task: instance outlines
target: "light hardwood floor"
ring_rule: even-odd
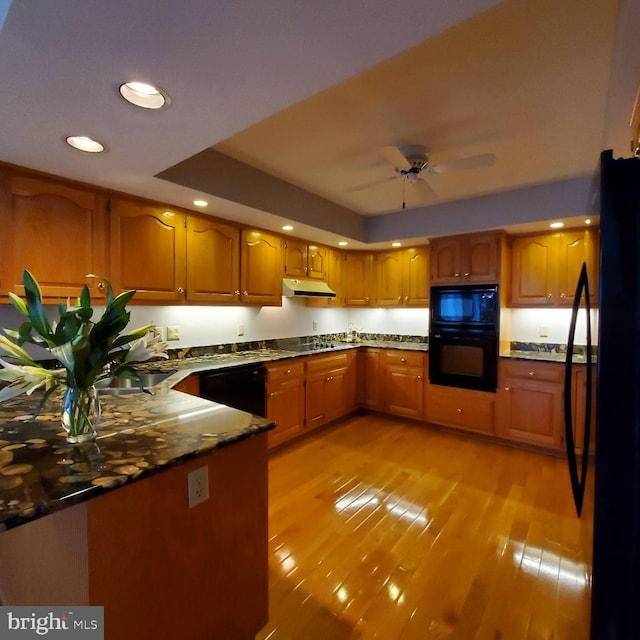
[[[581,520],[574,515],[566,463],[561,459],[499,445],[397,419],[368,415],[355,417],[272,454],[270,461],[270,619],[257,640],[429,639],[438,638],[508,640],[530,639],[587,640],[591,581],[592,501],[588,498]]]

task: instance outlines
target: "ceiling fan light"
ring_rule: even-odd
[[[157,87],[151,84],[134,81],[121,84],[119,88],[119,92],[124,99],[136,106],[147,109],[159,109],[171,103],[169,96],[163,91]]]

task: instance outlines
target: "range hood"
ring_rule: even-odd
[[[336,298],[336,293],[330,289],[326,282],[322,281],[308,280],[303,280],[288,278],[283,278],[282,289],[282,295],[286,297],[311,297]]]

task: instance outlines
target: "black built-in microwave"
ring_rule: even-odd
[[[472,329],[497,333],[499,317],[499,306],[498,285],[453,285],[451,286],[435,286],[431,288],[430,326],[431,330],[446,328]]]

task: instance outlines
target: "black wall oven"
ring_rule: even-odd
[[[431,296],[429,343],[429,377],[432,384],[495,392],[497,385],[499,302],[497,286],[460,285],[454,286],[432,287]]]

